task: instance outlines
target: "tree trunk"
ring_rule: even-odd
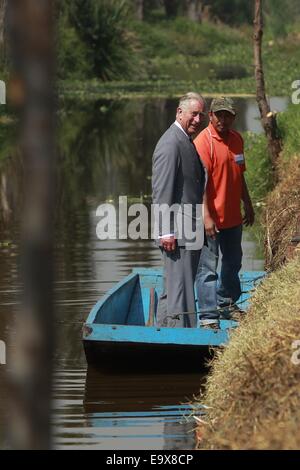
[[[138,20],[143,21],[144,19],[144,0],[135,0],[136,13],[136,17]]]
[[[203,6],[202,4],[202,0],[185,0],[185,6],[186,16],[192,21],[197,22],[201,22],[202,16],[202,10]]]
[[[262,55],[263,20],[262,9],[262,0],[255,0],[254,34],[254,58],[256,87],[256,97],[260,112],[262,124],[267,138],[269,151],[270,153],[274,183],[278,180],[277,172],[277,163],[282,146],[276,119],[276,113],[271,112],[269,104],[266,97]]]
[[[14,336],[11,340],[13,344],[9,381],[11,404],[9,418],[11,445],[12,449],[47,449],[51,447],[50,418],[53,338],[53,259],[54,177],[55,173],[54,108],[54,63],[53,7],[53,0],[9,0],[8,9],[8,19],[13,72],[10,87],[10,97],[12,102],[20,111],[20,144],[22,149],[25,180],[23,220],[22,226],[21,281],[23,288],[23,300],[19,310],[16,314],[16,326]]]

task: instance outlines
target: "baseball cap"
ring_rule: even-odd
[[[232,99],[228,97],[219,97],[221,98],[216,98],[212,100],[210,108],[210,111],[214,112],[223,111],[227,111],[233,115],[235,116],[236,112],[234,103]]]

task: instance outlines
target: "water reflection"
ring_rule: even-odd
[[[150,240],[140,241],[121,240],[99,241],[96,236],[96,209],[103,201],[116,200],[121,194],[139,198],[151,193],[150,179],[152,154],[156,141],[174,119],[177,100],[161,100],[114,102],[101,101],[83,104],[66,102],[59,114],[60,128],[56,220],[57,230],[55,244],[56,278],[55,286],[57,343],[55,356],[57,367],[55,387],[55,439],[59,447],[111,447],[138,445],[142,448],[149,448],[153,445],[170,449],[191,447],[194,442],[187,430],[191,424],[181,420],[184,408],[181,404],[199,390],[201,377],[194,376],[142,377],[99,377],[89,371],[86,379],[86,364],[81,341],[81,328],[93,304],[115,283],[137,266],[155,267],[161,264],[159,252]],[[0,340],[7,340],[17,308],[22,287],[18,279],[19,239],[19,223],[23,197],[23,167],[20,155],[10,147],[8,160],[2,162],[0,169]],[[238,100],[239,113],[236,127],[242,131],[246,129],[256,130],[258,111],[254,100]],[[263,262],[256,257],[254,243],[245,233],[243,269],[261,270]],[[0,448],[4,446],[4,429],[5,391],[0,386]],[[5,370],[0,368],[1,382]],[[137,422],[135,413],[141,413]]]
[[[146,375],[142,374],[126,375],[103,373],[89,367],[84,388],[83,376],[78,371],[71,371],[65,375],[58,374],[56,389],[58,395],[55,402],[54,423],[57,428],[55,440],[57,448],[67,448],[72,445],[79,448],[118,449],[195,449],[195,422],[192,413],[199,415],[203,413],[202,409],[192,410],[189,403],[194,394],[198,394],[202,378],[201,374],[192,374],[184,375],[180,374]],[[77,407],[83,392],[83,409],[79,416]],[[69,407],[69,420],[65,419],[61,412]],[[77,426],[84,429],[84,433],[80,432],[80,440],[76,431]],[[74,396],[74,387],[78,391]],[[76,420],[70,419],[73,415]],[[63,432],[58,431],[63,428]]]

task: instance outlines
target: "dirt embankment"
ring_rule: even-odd
[[[199,448],[212,449],[300,449],[300,443],[300,298],[300,244],[294,250],[293,259],[289,260],[287,254],[296,230],[297,220],[300,215],[300,156],[292,158],[281,167],[279,184],[267,198],[266,215],[266,261],[267,269],[272,272],[256,291],[248,316],[233,334],[229,344],[214,362],[208,378],[205,396],[199,399],[208,406],[206,423],[198,427]]]

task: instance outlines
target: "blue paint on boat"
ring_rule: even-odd
[[[158,300],[163,288],[163,273],[161,269],[136,269],[112,288],[107,293],[92,309],[83,328],[83,340],[88,363],[98,364],[103,366],[114,363],[116,364],[137,365],[142,362],[144,366],[156,363],[175,361],[175,366],[180,363],[186,364],[194,354],[198,365],[200,353],[211,347],[223,346],[227,344],[232,330],[239,325],[236,321],[224,320],[220,321],[220,330],[210,330],[201,328],[199,322],[199,315],[197,315],[197,328],[179,328],[157,327],[154,320],[153,326],[147,326],[149,319],[150,291],[154,288],[154,305],[156,310]],[[264,276],[265,272],[245,272],[240,274],[242,289],[242,294],[238,302],[243,309],[248,309],[249,299],[254,289]]]

